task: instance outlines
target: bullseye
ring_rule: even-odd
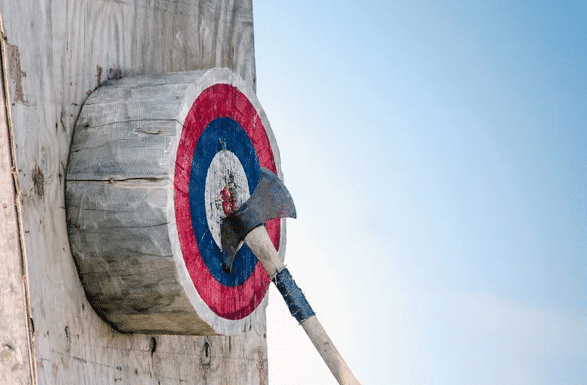
[[[230,184],[226,185],[224,189],[221,191],[220,198],[222,202],[222,208],[225,216],[229,215],[236,210],[237,205],[236,204],[234,196],[235,194],[234,184],[230,183]]]
[[[220,221],[247,200],[250,195],[246,175],[242,165],[235,154],[226,150],[220,150],[213,158],[207,173],[206,179],[205,196],[205,204],[207,223],[211,234],[217,246],[221,248],[220,227]]]

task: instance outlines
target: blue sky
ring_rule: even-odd
[[[586,154],[587,38],[587,6],[571,2],[532,2],[290,1],[254,1],[257,92],[280,146],[285,181],[296,203],[299,219],[289,220],[286,263],[362,384],[583,384],[587,382]],[[268,314],[270,382],[274,384],[334,384],[334,380],[276,292],[272,289]]]

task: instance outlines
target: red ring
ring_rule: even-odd
[[[174,181],[174,198],[176,223],[180,245],[184,261],[193,283],[201,298],[212,311],[219,316],[232,321],[244,318],[253,312],[264,298],[270,284],[270,280],[261,263],[257,264],[252,274],[242,285],[235,287],[225,286],[216,280],[209,271],[202,258],[193,232],[189,204],[189,182],[193,157],[200,135],[212,120],[221,117],[228,117],[239,123],[251,140],[256,151],[260,166],[277,173],[273,152],[262,121],[255,108],[244,94],[231,84],[216,84],[204,90],[195,101],[185,119],[177,152]],[[281,230],[279,218],[266,223],[267,232],[278,250]]]

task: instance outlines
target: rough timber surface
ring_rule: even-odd
[[[66,207],[70,246],[88,299],[97,312],[119,331],[149,333],[208,335],[235,335],[255,328],[264,330],[266,301],[262,295],[257,306],[239,319],[225,318],[213,312],[201,296],[202,291],[213,290],[207,286],[195,288],[179,244],[179,228],[175,213],[174,172],[185,121],[196,99],[212,85],[230,84],[246,94],[253,103],[271,144],[275,161],[279,165],[279,154],[268,122],[252,90],[233,72],[225,68],[166,74],[176,82],[161,82],[161,76],[145,75],[106,82],[89,96],[78,118],[72,142],[66,181]],[[224,303],[238,309],[245,294],[241,291],[221,297]],[[208,174],[222,182],[223,169],[210,166]],[[221,102],[232,110],[240,108],[238,103],[227,99]],[[220,227],[220,217],[208,220],[205,216],[197,219]]]
[[[28,384],[31,379],[30,367],[28,317],[26,309],[25,276],[22,267],[22,261],[19,242],[19,233],[16,206],[16,193],[13,182],[8,113],[5,102],[5,91],[2,86],[0,93],[0,238],[0,384]],[[3,49],[0,53],[0,58],[4,59],[6,53]],[[4,76],[4,68],[0,67],[0,75]]]
[[[265,384],[267,380],[267,352],[264,331],[258,329],[236,337],[123,334],[115,331],[97,315],[87,301],[69,248],[64,201],[64,179],[74,124],[87,95],[108,79],[137,75],[220,67],[230,68],[251,84],[255,84],[252,7],[250,0],[146,0],[124,1],[100,0],[3,0],[0,4],[7,40],[10,95],[21,196],[24,245],[27,256],[36,371],[39,384],[155,384]],[[30,383],[27,376],[21,383]]]

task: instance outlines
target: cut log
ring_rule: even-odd
[[[90,95],[82,109],[75,128],[66,180],[67,221],[71,247],[87,297],[98,313],[117,330],[125,332],[208,335],[241,333],[265,322],[264,317],[268,279],[257,272],[261,267],[242,256],[244,271],[233,276],[214,269],[216,254],[209,255],[206,250],[216,251],[215,232],[223,215],[211,215],[222,207],[220,188],[235,184],[257,184],[251,173],[255,166],[265,163],[272,164],[275,172],[280,175],[278,151],[269,124],[251,87],[227,68],[152,76],[142,76],[107,82]],[[232,139],[249,141],[253,152],[239,155],[241,143],[231,144]],[[274,243],[283,244],[280,222],[273,225]],[[233,163],[222,161],[227,157],[237,159]],[[220,143],[209,135],[220,135]],[[237,169],[230,165],[244,163]],[[250,157],[253,166],[246,165]],[[194,133],[200,126],[204,131]]]

